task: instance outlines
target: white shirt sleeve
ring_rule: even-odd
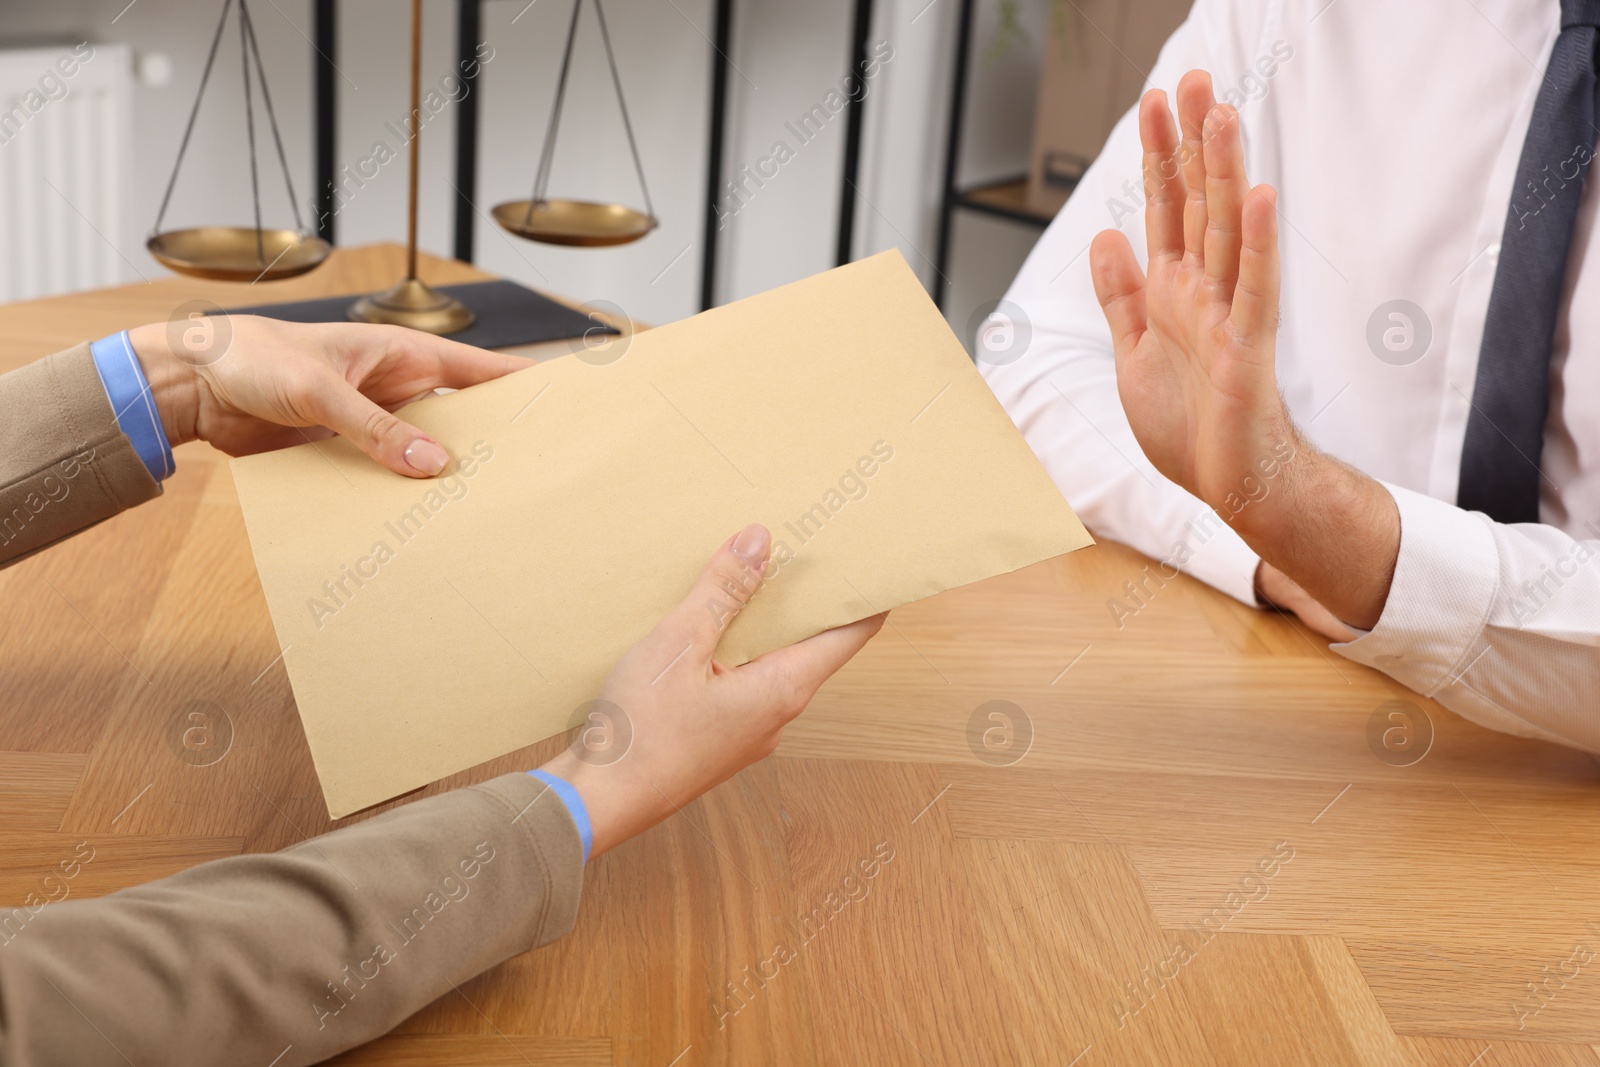
[[[1348,659],[1371,666],[1459,714],[1489,728],[1600,753],[1600,540],[1577,540],[1552,526],[1537,524],[1497,524],[1481,513],[1468,512],[1409,490],[1386,485],[1398,504],[1402,542],[1389,595],[1376,628],[1354,641],[1332,647]]]
[[[1171,568],[1180,569],[1247,604],[1256,605],[1253,584],[1259,557],[1208,506],[1157,472],[1135,439],[1118,395],[1111,337],[1090,280],[1088,247],[1096,232],[1116,226],[1126,233],[1142,265],[1146,258],[1140,145],[1135,108],[1124,115],[1072,196],[1030,254],[997,312],[1002,344],[986,348],[983,328],[975,346],[980,371],[1060,490],[1088,528],[1100,536],[1123,542]],[[1229,73],[1248,69],[1263,50],[1267,19],[1244,0],[1199,0],[1187,20],[1166,43],[1147,84],[1163,87],[1174,100],[1178,79],[1193,67],[1212,71],[1218,94],[1226,91]]]

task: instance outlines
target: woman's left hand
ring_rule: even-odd
[[[229,455],[246,455],[341,434],[388,470],[413,478],[433,477],[443,471],[450,458],[438,441],[394,415],[393,411],[441,387],[465,388],[529,366],[528,361],[400,327],[346,323],[301,325],[246,314],[145,325],[128,332],[148,380],[171,445],[202,438]]]

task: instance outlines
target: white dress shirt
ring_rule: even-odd
[[[1392,588],[1376,629],[1334,649],[1489,727],[1600,752],[1600,268],[1594,183],[1582,196],[1553,358],[1543,460],[1541,524],[1501,525],[1453,506],[1482,333],[1515,174],[1542,75],[1560,26],[1558,0],[1199,0],[1148,76],[1174,100],[1178,79],[1192,67],[1210,71],[1218,97],[1240,107],[1249,179],[1279,189],[1283,308],[1277,352],[1277,377],[1294,419],[1313,443],[1386,484],[1399,507],[1402,540]],[[1110,335],[1092,290],[1087,249],[1096,231],[1119,226],[1145,261],[1138,120],[1131,110],[1025,263],[999,311],[1015,320],[978,345],[979,368],[1086,525],[1252,604],[1256,555],[1201,502],[1155,472],[1134,439],[1117,394]]]

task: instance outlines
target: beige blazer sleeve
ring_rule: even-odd
[[[159,495],[161,490],[118,425],[86,343],[0,376],[0,567],[7,566],[62,539]]]
[[[101,898],[55,902],[35,895],[20,907],[0,908],[0,1066],[168,1064],[308,1065],[378,1036],[440,995],[508,957],[555,939],[573,927],[582,886],[582,845],[567,809],[541,781],[521,773],[428,799],[276,853],[228,858]],[[117,426],[86,345],[0,376],[0,567],[159,494],[160,489]]]
[[[125,1067],[129,1063],[287,1067],[313,1063],[381,1035],[438,997],[500,961],[564,935],[575,922],[582,883],[582,847],[569,813],[545,784],[522,772],[411,804],[279,852],[219,860],[96,900],[50,902],[0,912],[0,1058],[7,1067]]]

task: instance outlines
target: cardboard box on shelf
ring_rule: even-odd
[[[1116,122],[1137,100],[1162,45],[1187,15],[1193,0],[1049,0],[1055,6],[1043,58],[1027,194],[1029,210],[1052,216],[1065,202],[1078,178],[1096,157]]]

